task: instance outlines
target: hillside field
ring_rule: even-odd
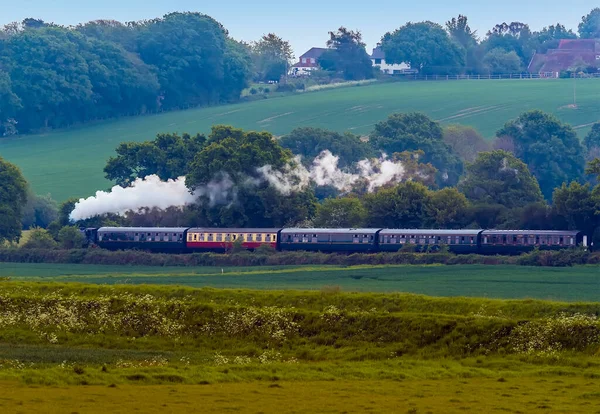
[[[194,287],[249,289],[291,289],[324,291],[337,290],[344,292],[406,292],[437,296],[455,297],[459,296],[516,299],[530,298],[569,301],[596,301],[600,295],[600,269],[596,266],[581,266],[569,268],[548,268],[517,266],[458,265],[454,266],[361,266],[346,267],[330,266],[244,267],[199,267],[195,268],[124,266],[32,264],[1,263],[0,278],[5,277],[20,281],[41,281],[74,282],[98,284],[157,285],[176,285]]]
[[[496,130],[506,122],[525,110],[538,109],[554,113],[562,120],[571,124],[583,135],[595,121],[600,120],[600,79],[577,80],[577,108],[573,109],[574,80],[532,80],[401,82],[342,88],[274,98],[251,102],[108,121],[51,133],[0,140],[0,156],[20,166],[36,193],[49,194],[61,201],[73,196],[90,196],[97,190],[109,188],[111,184],[103,178],[102,170],[108,158],[120,142],[150,140],[159,132],[208,132],[213,124],[229,124],[250,130],[268,130],[279,137],[297,127],[312,126],[363,134],[369,133],[375,123],[396,112],[422,111],[445,124],[457,123],[475,126],[486,138],[492,138]]]

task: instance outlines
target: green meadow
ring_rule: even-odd
[[[391,113],[422,111],[444,124],[456,123],[474,126],[486,137],[491,139],[496,131],[507,121],[530,109],[539,109],[556,114],[562,120],[574,126],[583,136],[594,122],[600,120],[600,83],[597,79],[577,80],[577,107],[573,108],[574,80],[524,80],[409,82],[386,83],[349,87],[270,98],[251,102],[196,109],[100,122],[49,133],[0,140],[0,155],[20,167],[36,192],[42,194],[50,193],[54,198],[61,201],[69,197],[93,195],[97,190],[109,188],[111,184],[104,179],[102,169],[118,144],[124,141],[142,141],[152,139],[158,132],[208,132],[213,124],[228,124],[251,130],[268,130],[279,137],[297,127],[311,126],[368,135],[376,122],[383,120]]]
[[[200,267],[199,268],[79,265],[1,263],[0,277],[21,281],[53,281],[98,284],[116,284],[137,285],[141,284],[242,289],[328,290],[333,288],[346,292],[407,292],[435,296],[455,296],[518,299],[530,298],[569,301],[597,301],[600,297],[600,268],[596,266],[580,266],[564,268],[513,266],[460,265],[452,266],[354,266],[350,267],[324,266],[240,267]]]

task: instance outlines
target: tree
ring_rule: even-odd
[[[495,48],[486,53],[483,59],[483,62],[488,71],[493,74],[503,74],[520,72],[521,68],[521,60],[515,51],[508,52],[502,48]]]
[[[515,52],[521,60],[521,66],[527,66],[533,55],[535,48],[531,46],[531,42],[532,34],[528,25],[520,22],[513,22],[509,24],[505,23],[495,25],[487,34],[487,39],[481,44],[486,53],[498,48],[505,50],[507,52]]]
[[[327,42],[328,50],[322,54],[319,60],[320,66],[324,69],[341,73],[345,80],[360,80],[374,77],[372,63],[365,49],[365,44],[362,40],[361,32],[349,30],[344,27],[340,27],[337,32],[329,32],[330,38]]]
[[[491,150],[491,146],[473,127],[458,125],[450,125],[443,130],[443,141],[465,162],[473,162],[479,153]]]
[[[450,186],[456,184],[463,170],[463,165],[460,159],[443,140],[443,131],[440,125],[423,114],[416,113],[394,114],[389,116],[387,120],[377,123],[369,141],[375,149],[384,151],[390,154],[397,152],[421,150],[425,153],[421,162],[432,164],[438,171],[436,182],[441,186]]]
[[[5,241],[18,241],[21,235],[21,221],[22,211],[27,199],[27,184],[20,171],[16,166],[7,162],[0,157],[0,245]]]
[[[557,23],[556,25],[552,25],[545,27],[539,32],[534,32],[531,40],[533,45],[538,53],[546,53],[550,49],[557,49],[561,39],[577,39],[577,35],[570,29],[567,29],[564,25]]]
[[[595,230],[598,226],[600,218],[596,213],[598,209],[598,201],[593,194],[589,184],[582,185],[576,182],[573,182],[568,185],[564,182],[561,187],[556,189],[553,194],[553,211],[559,216],[563,218],[568,229],[577,230],[581,230],[591,238]]]
[[[293,130],[278,141],[282,147],[290,149],[294,154],[301,155],[304,163],[309,164],[324,150],[328,150],[334,155],[339,156],[339,167],[346,167],[361,160],[374,156],[373,150],[368,143],[363,141],[359,136],[347,132],[343,134],[333,131],[318,128],[302,127]]]
[[[274,172],[285,173],[293,161],[291,152],[281,147],[271,134],[266,132],[249,132],[222,125],[213,127],[205,147],[197,153],[186,174],[186,185],[200,197],[196,212],[203,221],[203,225],[253,227],[268,227],[294,224],[314,215],[317,202],[312,189],[307,187],[287,192],[270,185],[258,169],[267,166]]]
[[[420,183],[406,182],[392,188],[385,188],[373,193],[367,194],[364,198],[364,204],[367,211],[367,225],[373,227],[396,228],[418,228],[423,227],[427,219],[427,211],[430,195],[426,187]]]
[[[581,143],[572,127],[562,123],[554,116],[538,111],[529,111],[522,114],[515,120],[509,122],[495,135],[511,137],[515,146],[515,155],[526,163],[531,173],[535,176],[546,199],[551,199],[553,190],[565,182],[581,179],[583,175],[584,163],[584,155]]]
[[[440,25],[430,22],[423,22],[419,23],[409,23],[393,32],[386,33],[382,39],[382,47],[386,57],[386,62],[399,64],[405,62],[410,64],[411,68],[419,70],[423,74],[453,74],[460,73],[465,65],[465,50],[450,38],[448,34]]]
[[[65,226],[59,231],[58,236],[58,241],[63,249],[78,249],[84,247],[86,241],[85,237],[78,227],[70,226]]]
[[[293,52],[289,42],[272,33],[263,36],[258,42],[255,42],[250,46],[253,53],[257,80],[268,81],[279,81],[280,78],[287,73],[288,66],[294,58]]]
[[[446,22],[446,29],[452,38],[454,40],[462,46],[466,50],[477,45],[477,32],[472,30],[468,24],[468,20],[467,16],[459,15],[458,18],[452,18],[450,21]]]
[[[225,63],[232,43],[228,41],[227,31],[211,17],[197,13],[171,13],[163,17],[143,23],[139,29],[137,49],[143,61],[156,68],[162,92],[162,103],[165,108],[179,108],[186,105],[194,105],[218,103],[224,98],[241,94],[240,82],[230,82],[230,75],[238,78],[242,73],[247,81],[251,73],[244,73],[246,67],[242,65],[232,72],[225,71]],[[224,85],[235,86],[236,90],[226,90]],[[245,53],[243,48],[236,48],[236,54]],[[232,59],[230,63],[242,63],[237,59]]]
[[[11,127],[15,123],[14,118],[20,109],[22,108],[21,101],[17,95],[13,92],[11,79],[9,74],[5,72],[0,67],[0,136],[14,135],[17,131]]]
[[[588,39],[596,39],[600,38],[600,8],[594,8],[590,13],[582,17],[582,20],[578,27],[579,34],[581,38]]]
[[[361,201],[357,198],[353,197],[345,197],[343,198],[330,198],[325,200],[317,206],[316,215],[314,221],[315,227],[332,228],[353,228],[363,226],[367,216],[367,212]]]
[[[121,143],[116,150],[118,156],[109,158],[104,170],[107,179],[115,182],[119,185],[126,187],[137,178],[143,178],[149,175],[156,174],[163,180],[174,179],[187,174],[190,165],[197,153],[203,149],[206,143],[206,137],[200,134],[192,135],[185,133],[180,136],[176,134],[158,134],[154,141]]]
[[[436,228],[450,229],[461,228],[467,224],[469,212],[469,204],[467,198],[455,188],[446,188],[441,190],[430,192],[430,196],[427,207],[427,215],[430,221],[430,225]]]
[[[594,158],[600,155],[600,122],[593,125],[591,130],[586,136],[583,141],[584,146],[587,152],[589,158]]]
[[[481,68],[481,59],[479,51],[479,41],[477,36],[477,32],[472,30],[468,24],[468,18],[463,15],[459,15],[458,18],[452,18],[450,21],[446,22],[446,29],[453,40],[464,48],[466,52],[466,61],[465,59],[467,73],[479,73]]]
[[[459,189],[475,204],[496,204],[511,208],[524,206],[529,203],[542,201],[542,194],[536,180],[523,162],[510,153],[500,150],[489,152],[480,153],[472,164],[468,164],[466,168],[466,176],[459,185]]]
[[[56,201],[53,200],[49,194],[45,196],[40,196],[29,192],[26,205],[24,207],[23,217],[21,222],[24,229],[28,229],[32,227],[37,227],[46,228],[52,222],[58,218],[58,207]]]

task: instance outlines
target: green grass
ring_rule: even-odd
[[[600,120],[600,80],[578,80],[577,109],[567,108],[573,101],[573,80],[427,82],[391,83],[345,88],[266,99],[247,103],[191,110],[109,121],[46,134],[0,140],[0,155],[20,167],[36,192],[42,194],[50,193],[58,201],[69,197],[92,195],[96,190],[108,188],[111,184],[103,178],[102,170],[108,157],[114,154],[115,147],[122,141],[142,141],[151,139],[159,132],[208,132],[211,125],[221,123],[254,130],[267,130],[280,136],[297,127],[312,126],[364,134],[372,130],[374,124],[394,112],[422,111],[445,124],[458,123],[474,126],[489,139],[508,120],[529,109],[540,109],[557,114],[562,120],[575,126],[581,133],[585,133],[593,122]]]
[[[582,266],[566,268],[544,268],[540,267],[465,265],[449,266],[365,266],[347,267],[325,266],[247,267],[224,268],[208,267],[186,268],[168,268],[124,266],[30,264],[2,263],[0,269],[0,277],[10,277],[16,280],[68,281],[101,284],[156,284],[201,287],[252,289],[287,289],[318,290],[337,285],[343,291],[378,292],[408,292],[436,296],[460,296],[514,299],[521,298],[531,298],[568,301],[594,301],[600,299],[600,268],[596,266]]]

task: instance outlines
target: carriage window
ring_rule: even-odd
[[[216,235],[216,241],[221,242],[219,241],[223,241],[223,234],[219,233],[217,234]]]
[[[564,244],[564,237],[561,236],[559,240],[559,242],[561,245]]]
[[[569,244],[572,245],[574,244],[574,240],[573,237],[569,237]]]
[[[452,244],[452,238],[451,236],[447,236],[447,242],[448,244]]]

